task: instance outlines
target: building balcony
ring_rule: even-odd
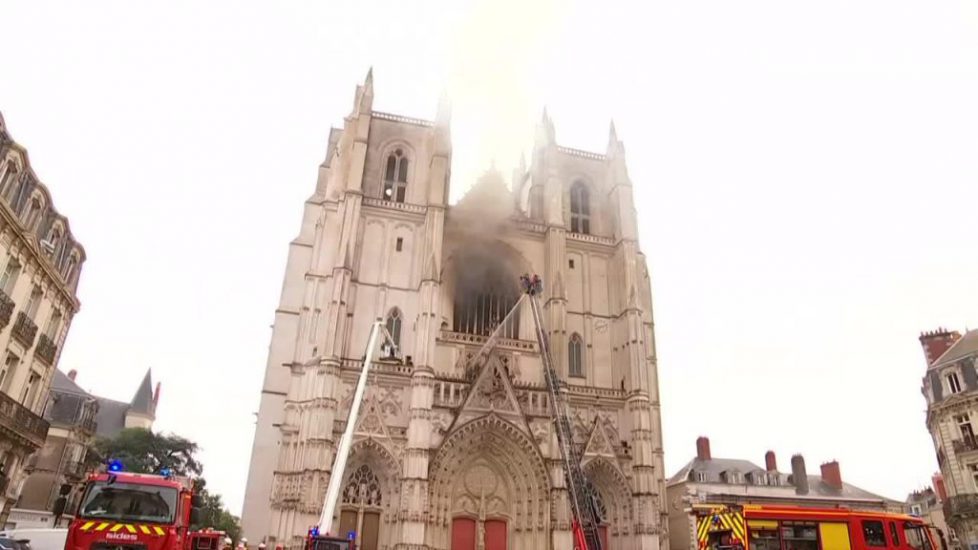
[[[949,497],[944,504],[944,511],[946,516],[950,521],[953,517],[957,519],[964,518],[978,518],[978,494],[964,494]]]
[[[54,364],[54,360],[58,349],[57,345],[46,334],[42,334],[39,338],[35,352],[36,356],[49,366]]]
[[[35,450],[43,445],[49,428],[49,423],[6,394],[0,392],[0,432],[6,437],[12,437],[18,439],[23,444]]]
[[[0,290],[0,329],[5,328],[10,322],[15,305],[12,299],[4,292]]]
[[[970,437],[966,437],[958,440],[952,440],[952,446],[956,454],[978,451],[978,440],[974,436]]]
[[[33,320],[22,311],[18,315],[12,331],[12,336],[27,348],[31,347],[34,341],[38,329]]]
[[[87,472],[87,467],[83,461],[70,461],[65,465],[62,473],[68,478],[75,480],[81,480]]]

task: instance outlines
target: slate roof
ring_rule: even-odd
[[[133,412],[145,414],[154,414],[153,392],[151,376],[151,371],[148,370],[142,382],[132,400],[130,405]]]
[[[61,370],[55,369],[55,373],[51,384],[51,388],[61,392],[78,394],[83,395],[90,395],[85,391],[66,375]]]
[[[127,403],[93,395],[87,392],[60,370],[56,369],[51,387],[52,393],[62,394],[48,410],[45,416],[50,420],[57,422],[70,423],[75,421],[81,405],[85,400],[93,398],[98,402],[98,410],[95,416],[96,434],[101,437],[112,437],[125,428],[126,416],[131,413],[155,415],[155,406],[152,386],[151,371],[147,372],[131,402]]]
[[[958,360],[973,354],[978,354],[978,329],[967,332],[956,342],[949,348],[936,360],[932,363],[931,368],[935,368]]]
[[[765,472],[763,468],[749,461],[736,459],[713,458],[708,460],[694,458],[668,480],[667,486],[689,481],[700,486],[708,485],[713,486],[710,492],[717,494],[743,495],[768,498],[813,499],[854,500],[898,503],[886,497],[881,496],[844,482],[842,492],[838,491],[823,481],[820,475],[808,475],[809,485],[809,493],[805,495],[797,495],[787,473],[779,473],[781,485],[758,485],[744,482],[735,484],[723,482],[719,474],[729,471],[734,471],[744,474],[751,472]],[[699,481],[690,478],[694,472],[702,472],[706,474],[706,481]]]

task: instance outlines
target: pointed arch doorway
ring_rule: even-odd
[[[382,499],[380,482],[369,466],[365,464],[356,469],[343,489],[339,533],[344,536],[348,533],[352,532],[356,533],[357,548],[361,550],[378,550]]]

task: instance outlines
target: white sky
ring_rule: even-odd
[[[517,0],[460,2],[249,2],[88,3],[0,0],[0,110],[89,254],[80,290],[83,307],[73,326],[60,368],[78,368],[81,386],[108,397],[129,400],[148,365],[164,384],[157,426],[200,442],[208,482],[240,511],[266,352],[289,240],[297,233],[303,201],[312,191],[330,125],[339,125],[352,104],[354,85],[374,66],[377,110],[430,118],[445,87],[454,97],[454,197],[493,159],[507,170],[532,139],[534,124],[547,104],[561,144],[603,152],[612,116],[625,143],[640,215],[641,238],[653,275],[668,475],[692,458],[697,435],[710,435],[715,456],[748,458],[762,464],[765,450],[774,448],[785,470],[791,453],[803,452],[813,473],[821,462],[838,458],[845,480],[896,499],[925,484],[937,466],[924,421],[920,381],[925,365],[916,337],[924,329],[978,327],[978,257],[974,244],[978,188],[978,4],[967,1],[852,0],[541,3],[528,6]]]

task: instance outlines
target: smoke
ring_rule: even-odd
[[[546,48],[562,22],[564,10],[553,0],[522,2],[518,0],[477,0],[466,18],[461,21],[455,34],[448,89],[453,105],[452,133],[453,139],[453,181],[462,183],[453,187],[451,200],[457,200],[482,171],[494,161],[507,173],[516,165],[521,151],[526,149],[533,137],[533,122],[540,118],[539,86],[535,78]]]

